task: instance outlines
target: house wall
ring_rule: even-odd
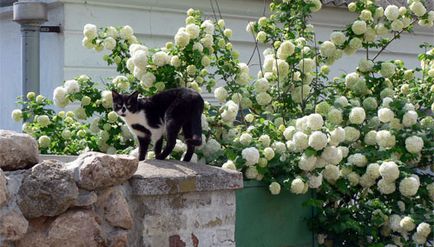
[[[209,1],[191,0],[182,1],[168,0],[127,0],[123,1],[109,0],[93,0],[89,1],[68,0],[56,2],[49,12],[50,23],[54,25],[61,24],[64,32],[60,34],[41,34],[41,78],[42,93],[51,98],[53,88],[65,80],[81,74],[87,74],[97,81],[103,81],[116,74],[114,67],[107,67],[102,59],[104,52],[97,53],[81,46],[82,34],[82,29],[85,24],[92,23],[100,27],[109,25],[116,26],[129,25],[133,27],[138,38],[145,44],[152,47],[164,45],[168,41],[173,40],[173,36],[180,26],[184,25],[185,11],[190,7],[202,10],[208,18],[213,18],[213,12]],[[18,25],[11,21],[11,13],[3,9],[0,13],[0,32],[8,35],[0,35],[0,128],[19,129],[20,125],[13,122],[10,118],[10,113],[15,107],[15,97],[21,94],[20,55],[20,38]],[[263,15],[264,5],[263,0],[218,0],[219,5],[222,15],[226,22],[226,26],[234,30],[233,41],[234,48],[240,52],[240,60],[247,62],[254,48],[253,37],[244,31],[247,23]],[[387,49],[381,59],[393,59],[400,58],[407,61],[408,66],[412,68],[418,65],[417,56],[421,51],[418,47],[422,42],[434,42],[434,30],[417,28],[413,34],[403,34],[401,40]],[[318,40],[325,40],[333,30],[341,29],[346,23],[350,23],[354,16],[343,8],[333,7],[325,7],[313,16],[312,23],[316,28]],[[361,52],[350,58],[345,57],[332,66],[331,77],[344,72],[351,72],[365,53]],[[259,68],[257,54],[251,62],[251,74],[255,75]],[[210,93],[204,96],[210,99]]]
[[[21,130],[21,124],[14,122],[10,116],[12,110],[18,107],[15,102],[22,93],[21,68],[22,70],[21,57],[21,40],[20,25],[12,21],[12,7],[4,7],[0,9],[0,129],[4,129]],[[63,78],[64,37],[63,33],[40,33],[40,93],[51,98],[53,89]],[[63,5],[58,3],[53,3],[49,5],[48,14],[48,21],[42,25],[51,26],[63,26],[63,20],[64,14],[63,9]]]

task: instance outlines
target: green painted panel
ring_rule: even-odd
[[[302,247],[313,246],[313,236],[307,226],[306,221],[312,214],[312,209],[301,205],[312,195],[295,195],[288,192],[284,192],[276,196],[271,195],[264,184],[254,181],[244,181],[244,188],[236,192],[236,228],[235,235],[237,247]]]

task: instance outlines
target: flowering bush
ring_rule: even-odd
[[[200,162],[242,171],[247,179],[261,180],[269,184],[269,190],[274,196],[285,191],[303,195],[313,188],[317,195],[306,203],[317,208],[317,213],[310,223],[321,244],[353,246],[407,246],[413,243],[424,244],[432,237],[434,189],[432,173],[433,163],[434,122],[432,118],[434,91],[434,49],[428,44],[421,46],[426,50],[419,57],[421,68],[408,69],[401,60],[379,61],[379,56],[391,42],[398,39],[401,33],[411,31],[414,25],[433,26],[434,11],[427,11],[421,1],[409,0],[409,7],[388,6],[384,9],[370,1],[358,1],[348,5],[349,11],[359,14],[355,21],[340,31],[333,32],[327,41],[317,43],[313,26],[307,23],[311,13],[321,9],[320,0],[291,1],[272,1],[270,8],[273,14],[248,24],[246,30],[259,42],[267,45],[258,75],[251,77],[248,64],[238,62],[238,52],[233,49],[230,40],[233,31],[226,27],[224,21],[203,20],[199,11],[188,9],[185,27],[181,27],[175,35],[174,42],[169,42],[162,48],[151,48],[139,43],[130,26],[99,28],[88,23],[84,28],[83,46],[97,51],[110,50],[103,58],[109,65],[114,63],[120,75],[98,87],[89,77],[83,75],[68,81],[54,91],[54,104],[60,107],[76,107],[73,111],[55,113],[47,107],[52,102],[44,97],[28,93],[26,101],[20,101],[24,109],[12,112],[13,119],[26,121],[22,130],[38,138],[42,152],[75,154],[87,150],[96,150],[110,153],[131,151],[134,140],[128,129],[111,109],[111,88],[125,93],[137,89],[143,96],[149,96],[168,88],[188,87],[200,92],[205,89],[213,93],[220,105],[207,104],[202,120],[204,143],[197,149],[195,159]],[[362,49],[366,50],[366,58],[361,59],[355,71],[329,80],[328,74],[333,63],[344,55],[351,55]],[[179,139],[171,157],[179,158],[187,148]],[[369,49],[374,49],[378,53],[370,57]],[[218,81],[224,81],[225,85],[215,88]]]

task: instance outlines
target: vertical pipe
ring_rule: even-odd
[[[40,92],[40,67],[39,63],[40,55],[40,46],[39,42],[40,38],[40,25],[30,24],[21,24],[22,44],[22,92],[24,96],[29,92],[35,92],[37,96]]]

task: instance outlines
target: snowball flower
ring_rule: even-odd
[[[298,194],[302,194],[304,192],[305,188],[305,184],[301,178],[295,178],[291,183],[291,187],[290,189],[292,193]]]
[[[16,109],[12,111],[11,116],[14,121],[18,122],[22,120],[23,119],[23,115],[21,110],[20,109]]]
[[[243,159],[245,159],[247,163],[247,165],[253,165],[258,163],[259,157],[260,157],[259,152],[255,147],[250,147],[242,150],[242,155]]]
[[[277,57],[281,59],[285,59],[289,56],[293,54],[295,50],[295,46],[291,41],[287,41],[287,40],[282,42],[277,52]]]
[[[351,28],[353,32],[357,35],[360,35],[366,32],[367,28],[366,22],[362,20],[357,20],[352,24]]]
[[[215,98],[219,100],[220,103],[225,102],[226,98],[228,97],[228,93],[224,87],[219,87],[214,90],[214,94]]]
[[[415,243],[421,245],[425,244],[427,240],[425,236],[423,236],[417,232],[413,234],[412,239]]]
[[[235,121],[239,109],[238,104],[237,104],[231,100],[227,102],[226,103],[222,108],[224,109],[222,115],[221,113],[222,120],[227,122],[231,122]]]
[[[395,64],[394,64],[390,62],[384,62],[381,64],[381,68],[380,73],[383,77],[387,78],[392,77],[395,73],[396,68]]]
[[[403,117],[402,122],[405,127],[410,127],[415,124],[417,123],[418,114],[414,110],[410,110],[405,113]]]
[[[256,100],[258,104],[262,106],[267,105],[272,101],[272,97],[267,93],[266,92],[262,92],[256,95]]]
[[[369,131],[365,136],[364,139],[365,144],[370,145],[376,145],[377,141],[376,143],[376,138],[377,132],[374,130]]]
[[[360,136],[360,131],[353,127],[349,126],[348,126],[344,128],[345,134],[345,141],[348,142],[354,142],[358,140]]]
[[[418,136],[412,136],[405,139],[405,146],[408,152],[417,154],[417,153],[421,152],[422,149],[424,145],[424,142],[422,138]]]
[[[396,140],[395,136],[391,134],[388,130],[381,130],[376,133],[376,141],[379,146],[383,148],[390,148],[396,145]]]
[[[421,235],[422,236],[427,237],[431,232],[431,226],[427,223],[424,222],[420,223],[417,227],[417,233]]]
[[[147,62],[147,52],[144,50],[138,50],[134,52],[134,56],[130,59],[132,59],[132,62],[136,68],[134,68],[134,73],[138,67],[140,69],[143,70],[147,69],[146,68]],[[135,74],[136,78],[138,77]]]
[[[272,146],[277,153],[281,154],[285,152],[286,150],[286,146],[283,142],[277,141],[275,141]]]
[[[190,42],[190,37],[189,33],[184,30],[181,30],[177,32],[175,36],[175,44],[180,47],[183,48]]]
[[[259,140],[262,144],[263,146],[268,147],[270,145],[271,141],[270,137],[267,135],[261,135],[259,138]]]
[[[372,19],[372,12],[368,10],[364,9],[366,10],[362,10],[362,11],[359,17],[361,17],[359,18],[365,21],[368,21]]]
[[[256,92],[260,93],[262,92],[266,92],[269,88],[269,84],[267,79],[263,78],[259,79],[255,82],[255,88]]]
[[[86,24],[84,27],[83,31],[83,35],[89,39],[92,39],[96,37],[97,35],[97,27],[95,25],[91,24]]]
[[[250,144],[252,140],[252,136],[248,133],[243,133],[240,137],[240,143],[244,145],[246,145]]]
[[[424,15],[426,13],[426,9],[422,3],[420,2],[416,1],[414,2],[410,5],[410,9],[415,15],[419,17]]]
[[[314,131],[309,137],[308,141],[308,145],[318,151],[321,150],[326,147],[328,139],[326,135],[320,131]]]
[[[379,176],[380,178],[380,170],[379,172],[380,167],[381,166],[376,163],[372,163],[368,165],[366,169],[366,173],[371,179],[376,180]]]
[[[167,64],[169,64],[170,60],[170,56],[165,52],[164,51],[160,51],[153,54],[152,59],[155,65],[159,66],[159,67],[163,66]]]
[[[309,85],[302,85],[304,86],[299,86],[295,88],[295,89],[291,91],[291,96],[295,103],[300,103],[308,96],[311,89]]]
[[[308,156],[305,154],[303,154],[299,161],[298,166],[301,170],[308,171],[314,170],[317,159],[314,155]]]
[[[308,136],[302,132],[296,132],[293,136],[292,142],[293,140],[295,147],[297,151],[302,151],[308,147]]]
[[[134,31],[131,26],[127,25],[123,27],[120,30],[120,35],[122,38],[126,38],[128,39],[132,37],[134,33]]]
[[[280,184],[276,182],[272,182],[269,186],[269,191],[270,189],[271,194],[276,195],[278,195],[280,193],[281,189],[281,188]]]
[[[396,189],[396,187],[394,182],[387,181],[383,178],[384,179],[380,179],[377,184],[379,192],[382,194],[389,194],[393,193]]]
[[[45,127],[49,125],[51,123],[50,118],[46,115],[41,115],[37,117],[37,121],[39,125],[40,123],[41,127]]]
[[[323,175],[321,173],[317,175],[309,174],[308,177],[308,184],[309,188],[313,188],[314,189],[319,188],[322,184],[323,179]]]
[[[264,150],[264,157],[268,160],[270,160],[274,158],[275,154],[273,149],[269,147],[266,147]]]
[[[246,169],[245,174],[246,178],[251,179],[256,179],[259,174],[256,167],[254,166],[250,166]]]
[[[334,43],[329,41],[324,41],[320,46],[320,52],[322,56],[327,57],[331,57],[335,54],[336,50],[336,47]]]
[[[49,147],[51,143],[51,140],[48,136],[44,135],[43,135],[38,138],[39,147],[42,148],[47,148]]]
[[[384,123],[387,123],[393,120],[394,118],[394,112],[388,108],[382,108],[378,110],[377,115],[380,121]]]
[[[323,151],[321,154],[321,159],[325,160],[326,161],[330,164],[335,165],[339,164],[342,160],[343,159],[343,155],[340,149],[333,146],[327,146]]]
[[[371,71],[374,66],[374,63],[370,60],[365,59],[361,59],[359,62],[359,66],[358,69],[362,72],[367,72]]]
[[[364,154],[358,153],[355,154],[353,154],[348,157],[348,162],[354,165],[360,167],[365,167],[368,161]]]
[[[315,114],[311,114],[307,117],[307,121],[306,123],[308,128],[310,128],[312,130],[320,130],[324,123],[323,119],[321,115],[317,113],[313,113]]]
[[[405,217],[401,219],[400,224],[401,228],[405,231],[409,231],[408,232],[413,230],[416,226],[413,219],[411,217],[407,216],[405,216]]]
[[[291,140],[296,130],[294,126],[290,126],[288,127],[284,130],[283,134],[286,140]]]
[[[113,103],[113,101],[112,92],[107,90],[103,91],[102,91],[101,95],[102,99],[102,105],[106,108],[111,108]]]
[[[375,98],[373,97],[369,97],[364,99],[362,104],[365,109],[369,110],[373,110],[377,108],[378,106],[378,104]]]
[[[366,117],[366,115],[365,110],[361,107],[353,107],[351,111],[349,117],[350,122],[354,124],[362,124],[364,121]]]
[[[264,43],[265,42],[267,38],[267,34],[263,31],[259,31],[256,37],[256,38],[260,43]]]
[[[395,231],[396,232],[400,232],[402,230],[400,224],[400,223],[402,219],[399,215],[395,214],[392,215],[391,214],[388,220],[388,224],[391,230]]]
[[[411,176],[413,177],[407,177],[400,181],[399,188],[400,193],[404,196],[409,197],[416,195],[417,192],[420,185],[420,184],[419,180],[415,177]]]
[[[141,79],[141,82],[143,82],[143,85],[148,88],[152,86],[155,83],[156,79],[155,75],[154,74],[150,72],[146,72]]]
[[[212,21],[210,20],[205,20],[201,25],[201,26],[207,34],[213,34],[215,29],[215,27]]]
[[[310,58],[305,58],[301,60],[300,59],[299,65],[299,69],[304,73],[308,73],[313,71],[316,65],[314,60]]]
[[[333,108],[328,112],[327,116],[327,120],[332,123],[335,124],[340,124],[343,120],[342,111],[338,110],[340,109]]]
[[[333,32],[332,32],[330,36],[330,40],[336,45],[341,45],[345,42],[346,38],[344,33],[337,31]]]
[[[322,172],[323,175],[326,180],[333,183],[334,182],[338,179],[340,175],[339,169],[340,168],[334,165],[326,165],[324,170]]]
[[[185,29],[185,31],[189,34],[191,39],[194,39],[198,37],[200,32],[200,27],[195,24],[188,24]]]
[[[399,8],[395,5],[388,5],[385,10],[384,13],[384,14],[388,20],[392,21],[398,18],[399,16]]]
[[[108,50],[113,50],[116,46],[116,41],[115,39],[111,37],[108,37],[104,39],[103,44],[104,48]]]
[[[398,167],[396,163],[392,161],[387,161],[389,162],[384,162],[380,165],[379,172],[382,178],[386,181],[390,182],[394,182],[399,176],[400,172]]]
[[[80,88],[80,87],[77,81],[75,80],[66,80],[64,84],[64,88],[65,88],[67,93],[75,93],[79,92]]]
[[[392,30],[397,32],[401,31],[404,27],[404,23],[400,20],[396,19],[398,20],[394,20],[391,24],[391,28]]]

